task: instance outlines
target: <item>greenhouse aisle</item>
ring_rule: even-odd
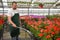
[[[19,40],[31,40],[30,36],[28,35],[29,34],[22,30],[19,32],[21,32],[19,38]],[[11,36],[10,38],[9,32],[7,32],[5,31],[3,36],[3,40],[11,40]]]

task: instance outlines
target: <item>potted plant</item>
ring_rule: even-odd
[[[4,21],[3,17],[0,17],[0,40],[1,40],[1,39],[3,35],[3,27]]]

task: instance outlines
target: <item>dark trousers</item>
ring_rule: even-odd
[[[12,39],[13,40],[18,40],[19,34],[17,34],[18,32],[16,31],[17,32],[12,31],[10,34],[10,35]],[[15,33],[16,33],[16,34],[15,34]]]
[[[18,40],[20,39],[16,36],[17,37],[11,37],[11,40]]]
[[[18,36],[12,37],[11,35],[11,40],[18,40]]]

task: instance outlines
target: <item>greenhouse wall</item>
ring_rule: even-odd
[[[30,9],[24,8],[19,8],[20,12],[20,16],[27,15],[48,15],[48,14],[52,15],[56,14],[60,14],[60,9],[50,9],[50,13],[49,14],[49,9],[34,9],[28,8]],[[4,8],[4,13],[5,15],[9,12],[7,11],[11,8],[6,8],[8,9]],[[3,14],[3,9],[1,7],[0,10],[0,15]]]

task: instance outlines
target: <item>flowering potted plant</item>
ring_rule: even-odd
[[[1,40],[1,39],[3,35],[3,27],[4,21],[3,17],[0,16],[0,40]]]
[[[59,39],[60,40],[60,21],[59,23],[57,18],[52,21],[48,19],[47,21],[46,19],[46,23],[44,20],[45,23],[43,24],[49,24],[46,26],[40,27],[40,34],[37,35],[42,39],[40,40],[58,40]]]
[[[3,27],[4,21],[4,19],[0,17],[0,31]]]

